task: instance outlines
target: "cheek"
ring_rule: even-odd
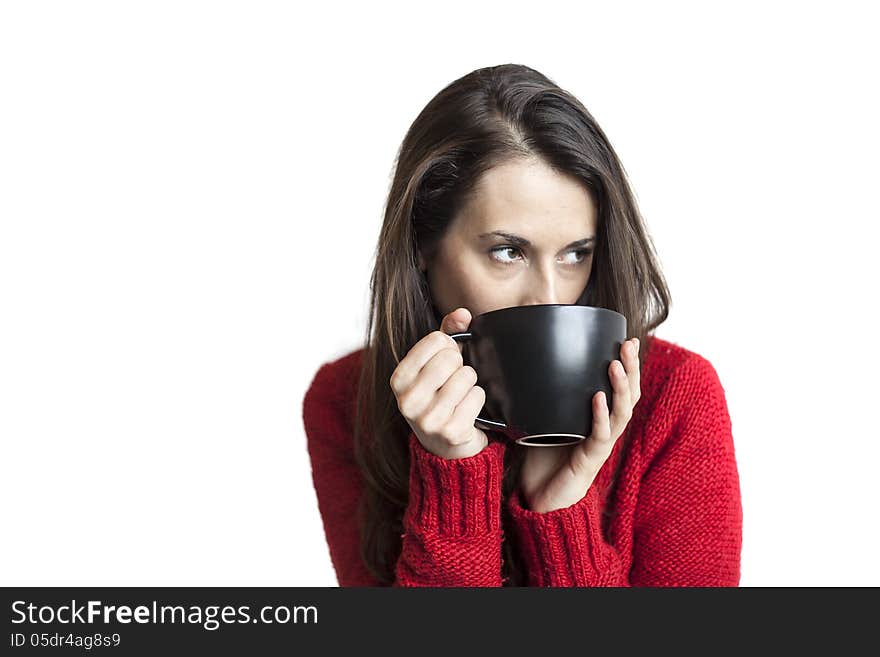
[[[586,288],[586,281],[582,283],[576,283],[567,285],[564,292],[561,296],[563,300],[562,303],[571,304],[575,304],[579,302]]]
[[[511,277],[507,278],[492,277],[491,272],[475,267],[471,271],[463,273],[459,281],[459,287],[463,301],[461,305],[465,305],[475,315],[503,308],[519,305],[522,294],[522,282]]]
[[[570,285],[566,289],[566,293],[565,295],[568,300],[565,302],[573,304],[578,303],[586,290],[591,275],[592,269],[588,268],[586,272]]]
[[[499,298],[504,294],[499,288],[498,281],[491,278],[481,264],[472,257],[461,256],[453,258],[438,258],[429,272],[429,285],[435,306],[441,313],[446,314],[458,307],[465,307],[474,315],[507,305],[504,300]]]

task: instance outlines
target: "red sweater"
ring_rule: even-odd
[[[642,366],[640,399],[625,430],[585,496],[572,506],[543,513],[522,508],[516,491],[507,499],[501,498],[504,449],[529,449],[508,443],[492,432],[488,446],[472,457],[447,460],[426,451],[411,431],[408,438],[411,463],[408,504],[403,519],[402,551],[396,565],[396,586],[469,587],[502,586],[502,542],[508,533],[515,532],[530,586],[735,586],[739,585],[742,526],[740,490],[731,427],[723,388],[712,365],[700,355],[657,337]],[[353,455],[354,396],[362,349],[320,366],[303,400],[303,416],[315,490],[332,561],[340,586],[378,586],[360,558],[356,508],[364,485]],[[513,527],[501,526],[501,504],[509,505]],[[617,485],[608,486],[615,468],[620,466]]]

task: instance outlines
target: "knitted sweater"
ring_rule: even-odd
[[[427,451],[411,431],[407,439],[410,458],[409,497],[403,520],[402,550],[397,562],[394,586],[473,587],[502,586],[502,542],[513,531],[530,586],[739,586],[742,518],[738,471],[724,390],[712,365],[704,357],[657,337],[642,364],[641,397],[626,428],[583,499],[568,507],[541,513],[524,508],[517,489],[505,500],[501,492],[505,449],[552,449],[519,446],[490,431],[488,445],[474,456],[446,460]],[[378,586],[361,559],[356,509],[364,484],[353,454],[354,397],[363,349],[320,366],[303,400],[303,416],[314,486],[331,558],[340,586]],[[501,504],[507,505],[513,526],[501,526]],[[616,485],[609,483],[618,468]]]

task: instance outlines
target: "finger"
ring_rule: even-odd
[[[440,330],[449,334],[467,331],[472,318],[470,311],[465,308],[457,308],[445,316],[441,321]]]
[[[633,338],[624,345],[625,349],[622,349],[622,359],[628,378],[630,389],[630,395],[633,406],[637,402],[640,397],[640,381],[639,358],[638,354],[639,348],[639,342],[637,338]]]
[[[420,418],[420,424],[427,433],[437,433],[449,420],[455,409],[476,383],[478,378],[475,370],[469,366],[463,366],[453,373],[446,381],[435,395],[433,402]]]
[[[610,453],[614,440],[608,402],[604,391],[600,391],[594,398],[594,412],[593,431],[591,438],[595,445],[601,449],[602,464]]]
[[[472,431],[475,427],[475,420],[484,407],[486,397],[484,389],[479,386],[472,386],[466,395],[456,407],[449,422],[450,428],[450,432],[465,439],[471,435]]]
[[[471,324],[472,316],[469,310],[465,308],[457,308],[445,316],[441,322],[440,330],[446,333],[450,334],[466,332]],[[463,342],[455,341],[458,346],[460,352],[463,350]]]
[[[630,390],[630,386],[625,369],[619,360],[614,360],[609,367],[609,374],[614,392],[612,403],[611,422],[612,432],[616,435],[621,432],[630,419],[632,408],[632,404]]]
[[[571,460],[573,469],[580,474],[585,473],[595,475],[610,454],[613,447],[610,418],[607,400],[604,391],[599,391],[592,397],[592,429],[589,437],[577,445],[577,449]]]
[[[397,395],[398,406],[403,416],[410,419],[420,417],[433,402],[434,397],[437,392],[455,371],[462,367],[463,363],[462,354],[454,347],[448,347],[440,350],[426,363],[410,387]]]
[[[398,396],[411,388],[414,382],[423,368],[437,353],[443,349],[455,347],[457,350],[457,343],[445,333],[438,330],[430,333],[418,341],[398,364],[394,371],[390,380],[391,388]]]

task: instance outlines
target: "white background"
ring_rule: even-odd
[[[743,586],[880,585],[876,336],[878,127],[876,26],[860,3],[566,3],[543,1],[324,5],[316,12],[294,2],[7,2],[0,9],[0,207],[0,585],[336,586],[314,493],[301,418],[302,395],[320,364],[356,349],[365,330],[368,280],[396,148],[420,108],[444,85],[478,67],[511,62],[532,65],[581,99],[608,135],[630,176],[673,294],[672,315],[656,334],[704,355],[720,373],[732,419],[744,505]]]

